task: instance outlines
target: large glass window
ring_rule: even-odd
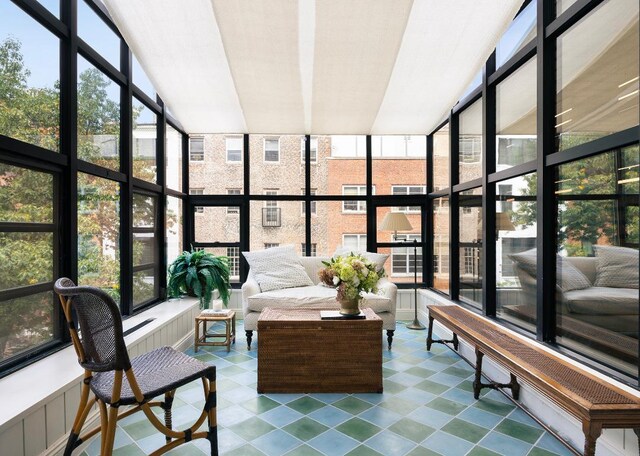
[[[449,204],[449,197],[434,198],[433,227],[434,232],[433,249],[434,252],[433,287],[445,293],[449,293],[449,253],[450,231]]]
[[[139,193],[134,193],[133,198],[133,299],[134,307],[145,304],[159,296],[159,289],[157,269],[157,235],[156,231],[157,211],[157,197]]]
[[[384,195],[394,194],[395,185],[409,185],[423,189],[421,193],[425,193],[426,175],[426,135],[389,135],[385,136],[372,136],[372,162],[373,182],[377,190],[377,194]]]
[[[459,182],[466,182],[478,178],[482,176],[483,140],[482,133],[482,100],[478,100],[460,114],[459,119]]]
[[[496,46],[496,67],[499,68],[510,58],[536,37],[537,0],[532,0],[511,23],[506,31]]]
[[[78,35],[103,57],[108,61],[116,68],[120,69],[120,40],[110,27],[87,5],[86,0],[77,0],[78,22]]]
[[[133,100],[133,112],[132,116],[133,134],[133,173],[134,177],[150,182],[156,183],[157,173],[156,158],[157,116],[151,109],[134,97]]]
[[[242,135],[232,135],[214,134],[216,135],[194,136],[189,138],[190,159],[189,166],[190,187],[205,189],[204,194],[225,195],[228,188],[240,189],[241,194],[244,190],[243,141]],[[258,166],[254,170],[253,165],[251,179],[252,183],[259,177]],[[269,178],[272,182],[279,179],[270,174]],[[277,171],[279,167],[268,167],[273,168]],[[213,180],[212,176],[217,176]]]
[[[167,187],[174,190],[182,191],[182,153],[183,149],[182,144],[182,134],[172,127],[167,124],[166,129],[166,147],[165,151],[166,171],[165,175]]]
[[[83,285],[94,286],[102,289],[112,296],[116,301],[120,302],[120,185],[116,182],[87,174],[81,173],[78,176],[78,284]]]
[[[166,213],[166,232],[165,232],[167,247],[167,265],[171,264],[183,250],[183,202],[181,198],[167,196]]]
[[[78,158],[116,171],[120,169],[120,89],[118,85],[84,59],[78,56],[78,94],[77,98],[78,114]]]
[[[311,167],[311,187],[317,189],[317,193],[321,195],[341,195],[343,186],[358,183],[366,183],[366,137],[351,135],[335,135],[331,136],[318,136],[317,164]],[[303,181],[300,187],[304,187]]]
[[[638,285],[639,263],[637,236],[640,224],[638,213],[640,178],[640,148],[635,145],[619,150],[615,150],[559,166],[556,191],[558,215],[558,256],[556,297],[557,305],[557,331],[559,343],[614,366],[636,377],[638,366],[638,315],[640,308]]]
[[[483,271],[482,266],[482,256],[483,252],[482,239],[483,220],[482,215],[482,188],[478,188],[463,192],[459,196],[459,250],[460,298],[478,307],[481,305]]]
[[[450,143],[449,124],[447,124],[433,134],[433,161],[431,165],[433,166],[433,190],[447,189],[450,185],[449,180],[450,169],[449,165],[450,159]]]
[[[132,55],[132,76],[134,84],[149,96],[150,98],[155,99],[156,92],[154,87],[135,55]]]
[[[638,125],[639,121],[639,69],[640,65],[639,22],[639,3],[635,0],[611,0],[605,2],[557,39],[557,83],[556,128],[557,150],[562,151],[577,145]]]
[[[496,172],[510,167],[534,160],[536,156],[537,133],[536,106],[536,58],[528,62],[496,87]]]
[[[59,103],[60,96],[59,83],[59,40],[41,25],[27,15],[10,1],[0,2],[0,134],[58,152],[60,128]]]
[[[345,213],[366,213],[366,201],[362,200],[345,200],[342,204],[342,211]],[[344,185],[342,188],[342,194],[345,196],[366,196],[366,185]]]
[[[537,262],[536,241],[537,234],[536,219],[537,215],[536,194],[537,177],[536,172],[504,181],[496,183],[496,233],[495,237],[496,253],[496,293],[497,315],[529,330],[534,331],[536,322],[536,266]]]
[[[54,177],[50,174],[0,163],[0,294],[10,288],[17,292],[17,297],[5,298],[0,296],[0,367],[12,358],[52,340],[55,336],[54,302],[52,291],[38,292],[32,286],[52,282],[57,272],[55,249],[54,204]]]

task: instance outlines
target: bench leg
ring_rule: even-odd
[[[453,338],[449,340],[440,339],[435,341],[432,336],[433,336],[433,317],[429,316],[428,331],[426,343],[427,351],[430,351],[431,347],[433,343],[442,343],[440,344],[452,343],[455,351],[457,351],[459,346],[459,341],[457,335],[453,332]]]
[[[584,456],[595,456],[596,446],[596,441],[601,434],[602,430],[602,425],[599,423],[594,423],[587,421],[583,421],[583,430],[585,437],[584,452]]]
[[[247,330],[245,331],[246,335],[247,345],[247,350],[251,350],[251,344],[253,332],[252,330]]]
[[[388,345],[388,349],[391,350],[392,343],[395,330],[387,330],[387,337]]]
[[[479,399],[480,392],[484,388],[498,389],[503,388],[510,388],[511,390],[513,399],[518,400],[519,398],[520,386],[515,375],[510,373],[510,383],[496,383],[498,382],[483,383],[481,378],[482,374],[482,362],[484,355],[477,346],[475,350],[476,356],[475,376],[473,384],[474,398]]]

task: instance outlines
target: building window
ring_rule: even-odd
[[[230,137],[225,137],[226,149],[226,161],[232,163],[238,163],[242,162],[243,138],[240,136],[234,136]]]
[[[317,256],[317,245],[316,243],[312,243],[311,245],[311,249],[310,256],[313,257]],[[302,256],[306,256],[306,244],[302,242],[301,247]]]
[[[317,163],[318,137],[311,137],[310,156],[310,163]],[[305,161],[305,138],[303,137],[301,141],[301,160],[303,164]]]
[[[426,193],[426,186],[414,185],[400,185],[396,186],[392,186],[392,195],[422,195]],[[420,206],[399,206],[393,208],[393,211],[401,212],[414,213],[420,213]]]
[[[227,208],[227,215],[234,214],[239,214],[239,207],[237,206],[230,206],[228,207]],[[230,195],[241,195],[241,189],[227,189],[227,194]]]
[[[422,248],[418,246],[416,260],[414,264],[414,250],[413,246],[408,246],[404,247],[396,247],[392,248],[391,262],[392,264],[392,275],[399,276],[414,275],[414,267],[417,267],[417,271],[420,272],[422,268]],[[398,241],[403,242],[409,242],[413,243],[414,239],[420,242],[421,239],[420,235],[414,234],[407,234],[405,235],[398,235]]]
[[[204,161],[204,137],[190,137],[189,140],[189,153],[190,161]]]
[[[264,248],[267,249],[277,247],[281,244],[277,243],[264,243]]]
[[[448,238],[439,234],[434,235],[434,243],[433,270],[434,274],[448,274],[449,270],[449,249]]]
[[[367,251],[367,234],[343,234],[343,240],[342,247],[350,249],[355,252],[358,251]]]
[[[317,215],[317,201],[311,201],[311,215]],[[305,216],[306,210],[306,202],[302,200],[301,207],[301,215]],[[317,189],[310,189],[310,195],[316,195],[317,193]],[[304,195],[304,190],[303,188],[301,194]]]
[[[482,136],[461,136],[459,145],[460,149],[460,159],[461,163],[479,163],[481,159],[482,155]]]
[[[264,202],[262,222],[262,227],[281,227],[280,213],[280,209],[278,206],[278,201],[274,200],[268,200]],[[278,189],[272,189],[270,190],[265,190],[264,193],[265,195],[272,196],[278,195]]]
[[[347,200],[343,202],[343,212],[348,213],[366,213],[366,201],[356,200]],[[343,195],[348,196],[366,196],[366,185],[351,186],[343,185],[342,190]]]
[[[264,162],[279,162],[279,138],[264,138]]]
[[[239,264],[240,254],[239,247],[227,247],[227,256],[229,260],[230,278],[239,279]]]
[[[463,247],[463,274],[475,276],[476,274],[476,248],[470,247]]]
[[[204,193],[204,188],[190,188],[189,190],[189,194],[192,195],[203,195]],[[197,214],[203,214],[204,212],[204,207],[202,206],[195,206],[194,211]]]

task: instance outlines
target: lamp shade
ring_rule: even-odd
[[[405,214],[401,212],[388,212],[383,219],[379,229],[383,231],[410,231],[413,229],[411,224]]]

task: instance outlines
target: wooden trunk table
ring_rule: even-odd
[[[321,320],[319,310],[266,308],[261,313],[258,323],[258,393],[363,393],[367,392],[382,393],[382,320],[369,308],[363,310],[367,319]]]

